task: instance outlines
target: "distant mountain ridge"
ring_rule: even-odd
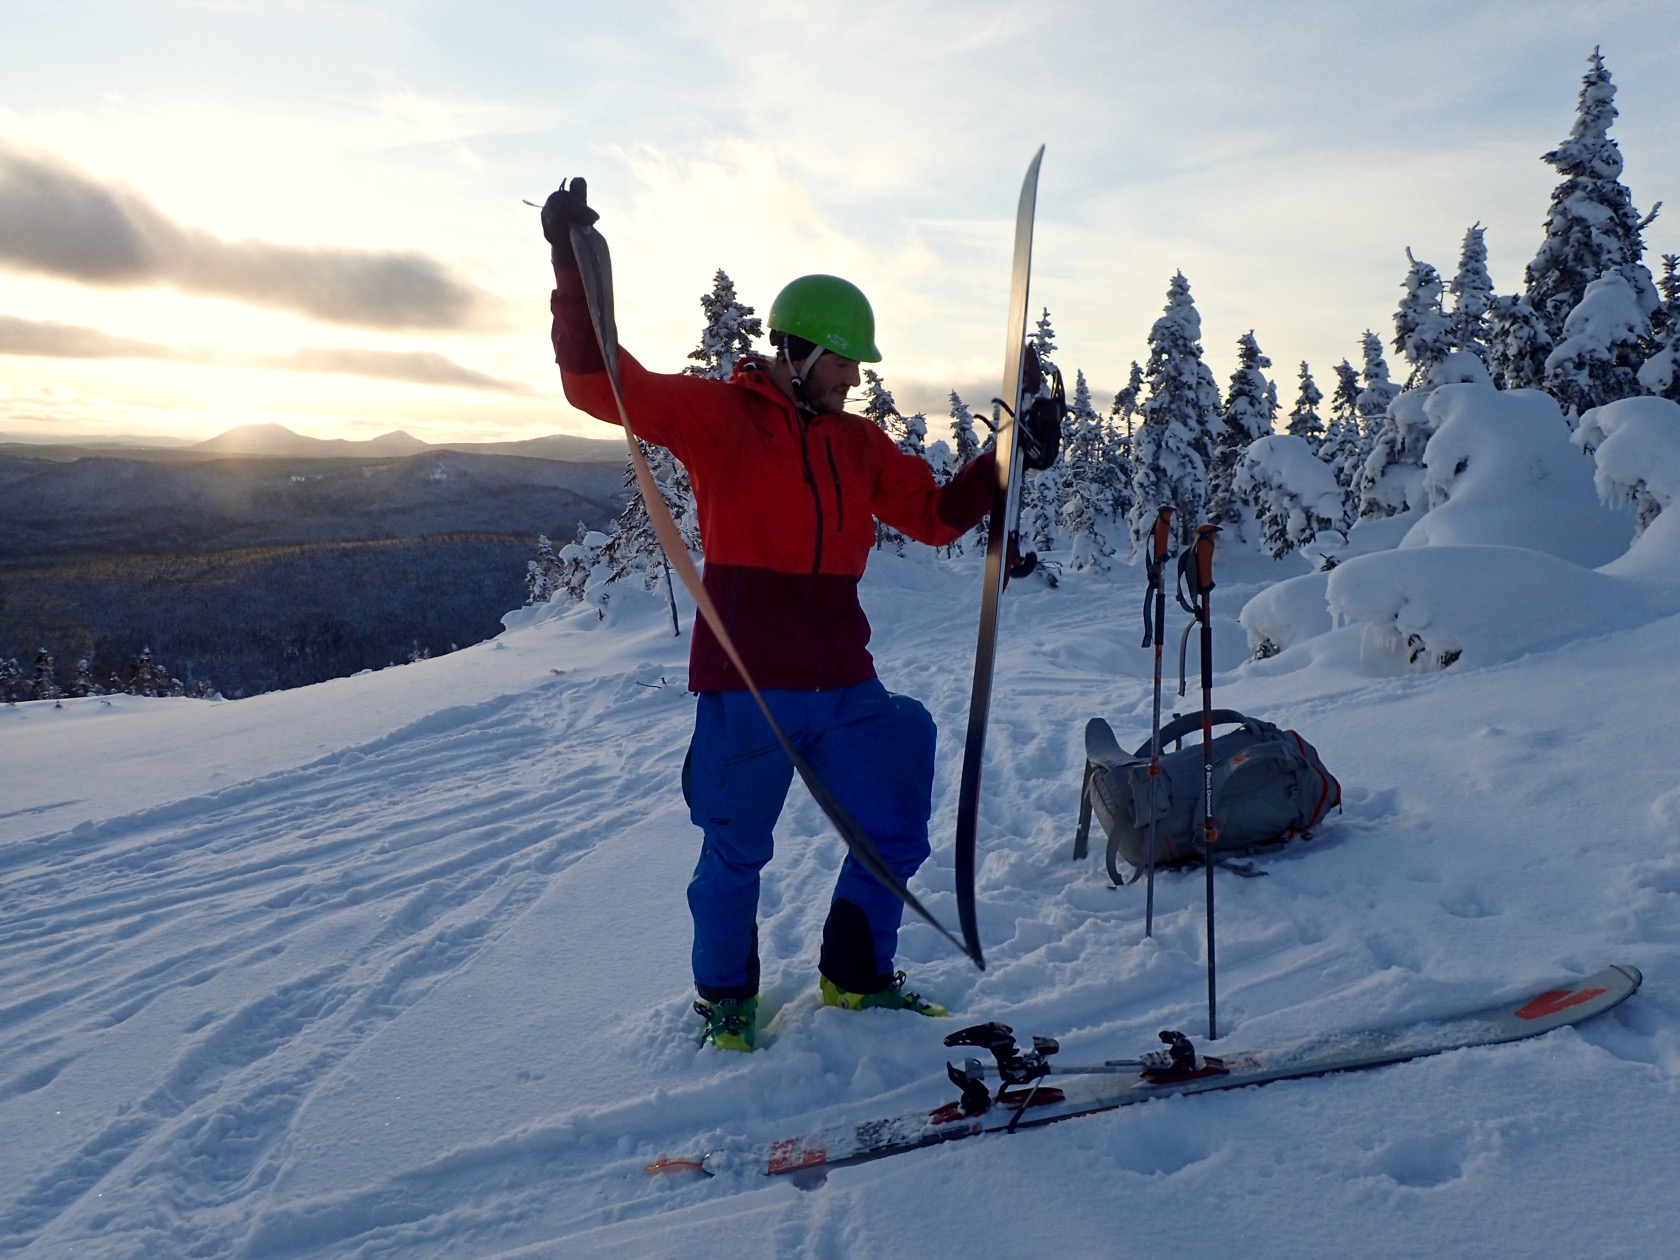
[[[428,449],[429,444],[399,429],[367,440],[309,438],[277,423],[260,423],[237,426],[207,440],[193,444],[191,449],[234,454],[286,456],[340,456],[366,454],[409,455]]]
[[[226,455],[412,455],[428,448],[428,443],[401,429],[356,442],[345,437],[306,437],[282,425],[239,425],[192,445],[192,450],[214,450]]]

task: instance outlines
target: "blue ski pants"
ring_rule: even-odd
[[[701,854],[686,892],[694,923],[693,968],[697,989],[708,1000],[749,996],[758,991],[756,920],[761,870],[773,854],[772,832],[793,777],[793,768],[749,692],[701,692],[684,782],[693,822],[704,832]],[[926,859],[937,727],[927,710],[914,699],[889,693],[878,680],[825,691],[770,690],[762,693],[783,730],[876,846],[887,865],[906,881]],[[848,854],[837,881],[823,944],[821,971],[842,988],[869,993],[889,984],[903,904]]]

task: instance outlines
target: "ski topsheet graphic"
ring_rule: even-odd
[[[1161,1034],[1169,1048],[1135,1059],[1083,1066],[1053,1064],[1056,1042],[1036,1037],[1031,1052],[1019,1054],[1007,1026],[979,1025],[945,1039],[948,1045],[972,1045],[993,1055],[993,1064],[973,1059],[947,1069],[964,1096],[939,1108],[826,1129],[776,1142],[761,1156],[760,1171],[776,1175],[860,1162],[985,1133],[1007,1132],[1168,1096],[1212,1091],[1390,1064],[1464,1048],[1522,1040],[1587,1020],[1616,1006],[1638,988],[1643,977],[1633,966],[1615,965],[1585,979],[1560,981],[1514,1000],[1455,1017],[1363,1032],[1325,1034],[1280,1047],[1212,1056],[1198,1056],[1182,1034]],[[986,1078],[1003,1078],[995,1095],[985,1084]]]
[[[955,854],[955,887],[960,928],[966,953],[983,969],[984,961],[977,927],[974,887],[979,799],[996,648],[998,606],[1007,577],[1010,537],[1016,527],[1021,475],[1020,449],[1014,430],[1022,409],[1023,367],[1037,183],[1044,150],[1041,146],[1028,167],[1018,203],[1003,381],[1000,396],[1003,402],[996,437],[997,481],[991,510],[973,684],[959,794]]]

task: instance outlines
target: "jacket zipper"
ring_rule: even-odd
[[[815,575],[819,574],[823,552],[824,514],[819,490],[811,462],[808,444],[807,422],[801,417],[796,417],[795,422],[799,429],[804,475],[814,503],[816,523],[814,552],[811,573]]]
[[[842,533],[844,528],[844,516],[842,486],[832,448],[832,440],[825,439],[826,452],[836,494],[836,534]]]

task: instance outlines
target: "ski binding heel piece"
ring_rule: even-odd
[[[1176,1030],[1161,1030],[1158,1038],[1167,1046],[1164,1050],[1148,1052],[1139,1058],[1143,1068],[1140,1074],[1147,1082],[1161,1084],[1227,1074],[1230,1070],[1222,1058],[1196,1055],[1192,1042],[1182,1033]]]

